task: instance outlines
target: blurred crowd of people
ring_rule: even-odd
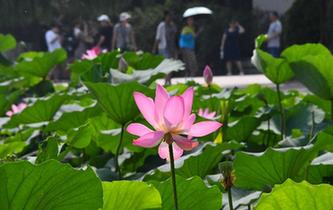
[[[137,49],[135,40],[134,31],[131,25],[128,20],[132,17],[126,12],[120,14],[118,23],[114,25],[113,24],[108,16],[104,14],[99,16],[97,19],[99,26],[95,27],[95,21],[84,21],[80,20],[75,22],[73,28],[72,33],[66,37],[61,33],[61,23],[55,22],[51,27],[45,34],[45,40],[49,51],[51,52],[59,48],[65,47],[67,51],[73,54],[74,58],[80,59],[86,50],[95,47],[101,48],[101,51],[110,51],[115,49],[119,49],[122,51],[136,51]]]
[[[48,50],[51,52],[59,48],[66,48],[72,59],[81,59],[85,52],[90,49],[95,48],[102,52],[115,50],[126,51],[135,51],[139,50],[135,38],[135,28],[130,24],[131,14],[124,12],[119,15],[118,22],[114,25],[108,15],[102,14],[96,19],[99,24],[97,28],[94,21],[84,21],[80,20],[75,22],[72,31],[72,36],[64,37],[61,32],[61,24],[55,22],[45,34],[45,38]],[[203,30],[203,27],[196,27],[195,22],[195,17],[190,17],[184,18],[184,23],[180,31],[173,20],[173,16],[169,11],[165,11],[163,20],[158,25],[156,30],[155,41],[152,48],[152,52],[161,55],[167,58],[182,59],[186,66],[185,76],[193,77],[199,73],[195,50],[196,46],[196,39]],[[225,61],[228,76],[233,74],[233,65],[235,65],[240,75],[244,75],[241,59],[239,38],[246,30],[236,19],[232,19],[224,31],[222,38],[221,36],[220,53],[221,59]],[[280,52],[280,38],[282,31],[282,25],[276,12],[271,12],[269,16],[270,21],[270,25],[267,32],[267,50],[273,57],[278,57]],[[167,82],[170,81],[170,75],[168,75]]]

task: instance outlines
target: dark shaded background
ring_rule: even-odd
[[[56,20],[61,22],[64,26],[65,31],[70,31],[74,21],[79,19],[86,20],[95,20],[97,16],[104,13],[109,15],[115,23],[120,12],[125,11],[129,11],[133,17],[131,21],[134,27],[139,48],[145,51],[151,51],[157,25],[162,19],[164,9],[172,11],[179,30],[182,25],[182,20],[181,16],[185,9],[192,6],[206,6],[214,11],[214,15],[197,21],[198,25],[204,26],[205,29],[198,39],[197,52],[200,68],[207,64],[211,65],[216,73],[224,73],[223,65],[219,57],[219,50],[221,37],[228,23],[231,19],[237,19],[246,28],[246,33],[240,38],[241,52],[245,65],[251,56],[254,44],[253,40],[258,34],[265,33],[268,27],[267,12],[259,11],[252,8],[252,0],[138,0],[19,0],[0,0],[0,13],[2,18],[0,20],[0,33],[11,33],[19,40],[25,41],[30,50],[45,50],[44,34],[51,22]],[[289,11],[281,18],[284,26],[283,44],[286,46],[296,43],[313,42],[318,42],[323,35],[328,46],[333,46],[333,36],[328,35],[333,32],[333,18],[332,14],[333,8],[333,0],[297,0]],[[325,8],[322,8],[322,2]]]

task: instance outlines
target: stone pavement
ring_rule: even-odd
[[[258,84],[274,88],[275,86],[269,79],[262,74],[253,74],[251,75],[243,75],[221,76],[214,76],[213,81],[213,83],[217,84],[224,88],[240,87],[241,88],[247,86],[251,84]],[[291,81],[287,83],[280,86],[282,90],[296,89],[303,92],[308,92],[308,91],[303,85],[296,81]],[[183,78],[172,78],[172,84],[181,83],[183,83],[190,80],[193,80],[198,83],[203,84],[205,83],[203,77],[186,78],[182,77]],[[156,81],[160,84],[164,84],[164,80],[160,80]]]

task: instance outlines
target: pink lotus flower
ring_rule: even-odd
[[[205,80],[205,82],[209,85],[212,83],[213,79],[213,74],[211,69],[207,64],[203,72],[203,76]]]
[[[170,96],[166,90],[162,86],[158,85],[156,89],[156,93],[155,100],[152,99],[139,92],[135,92],[133,95],[136,103],[143,116],[155,130],[152,130],[141,124],[135,123],[130,124],[127,128],[127,132],[140,137],[132,142],[134,143],[132,144],[146,148],[151,148],[160,144],[158,150],[159,156],[163,159],[169,160],[168,144],[172,144],[174,159],[178,159],[183,154],[183,150],[191,150],[197,146],[198,142],[192,141],[192,137],[201,137],[209,134],[215,131],[223,125],[221,123],[214,121],[205,121],[194,124],[196,116],[191,113],[192,109],[193,97],[194,91],[192,87],[187,89],[181,96]]]
[[[17,105],[13,104],[11,107],[11,110],[6,112],[6,114],[8,117],[12,117],[11,116],[24,110],[27,106],[27,104],[23,103],[21,103]]]
[[[209,112],[209,109],[207,108],[203,110],[201,107],[198,112],[198,115],[203,118],[213,120],[216,116],[216,112]]]
[[[91,60],[95,59],[101,52],[101,49],[99,47],[95,47],[91,49],[86,51],[86,52],[82,57],[82,59]]]

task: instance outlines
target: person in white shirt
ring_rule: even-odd
[[[112,44],[112,49],[118,49],[123,52],[126,51],[136,51],[138,50],[135,39],[134,31],[132,25],[127,21],[131,18],[130,14],[126,12],[122,12],[119,16],[119,23],[117,23],[114,27],[113,31]]]
[[[157,28],[156,33],[155,41],[153,47],[153,53],[157,53],[156,52],[158,48],[158,54],[163,56],[166,58],[177,58],[176,36],[177,32],[177,28],[172,19],[172,14],[168,11],[164,11],[164,21],[160,22]],[[168,74],[165,78],[165,84],[171,84],[171,79],[172,75]]]
[[[160,23],[157,28],[156,33],[155,42],[153,48],[153,53],[157,52],[156,51],[156,48],[158,48],[158,54],[162,55],[167,58],[175,58],[177,53],[176,50],[176,37],[177,29],[172,19],[172,17],[169,11],[165,11],[164,14],[164,21],[160,22]]]
[[[279,57],[280,53],[280,46],[281,48],[280,42],[280,38],[282,31],[282,25],[278,18],[278,13],[276,12],[271,12],[269,15],[270,23],[271,21],[267,34],[267,50],[271,55],[275,57]]]
[[[45,38],[49,53],[50,52],[52,52],[62,47],[61,43],[62,41],[62,37],[60,34],[60,25],[56,23],[54,23],[51,28],[51,29],[46,32],[45,34]],[[64,79],[63,67],[59,64],[51,71],[50,75],[50,78],[56,81],[58,81],[62,79]]]
[[[53,24],[51,29],[46,32],[45,37],[46,42],[48,49],[49,52],[53,52],[53,51],[62,47],[61,44],[62,39],[60,33],[60,26],[57,24]]]

